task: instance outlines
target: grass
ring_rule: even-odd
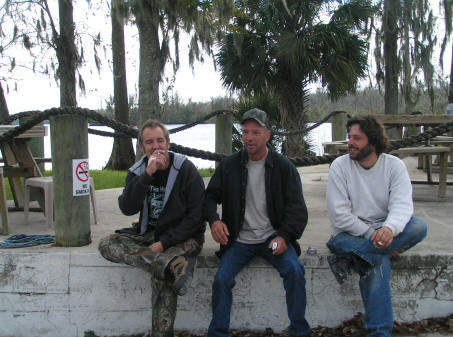
[[[211,177],[213,174],[215,170],[215,168],[201,168],[203,169],[198,169],[199,172],[202,177]]]
[[[102,170],[90,170],[90,176],[93,177],[95,184],[95,189],[97,190],[108,189],[113,188],[124,187],[126,175],[127,175],[127,170],[122,171],[107,169]]]
[[[95,184],[95,189],[98,190],[115,188],[124,187],[127,170],[122,171],[106,169],[103,170],[90,170],[90,176],[93,177]],[[199,169],[199,172],[202,177],[211,177],[214,172],[214,168],[205,168],[203,169]],[[5,186],[6,190],[7,200],[12,200],[13,198],[10,187],[10,185],[7,178],[5,178]],[[44,176],[52,176],[52,171],[46,171]],[[23,184],[23,178],[21,178],[22,182]]]

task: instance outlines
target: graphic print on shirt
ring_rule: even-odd
[[[150,214],[149,212],[150,223],[157,223],[157,220],[163,208],[163,203],[165,191],[165,186],[152,186],[151,184],[150,189],[148,195],[148,200],[150,207]]]

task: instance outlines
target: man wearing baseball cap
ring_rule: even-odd
[[[204,208],[204,215],[210,226],[213,239],[220,244],[220,250],[216,253],[221,259],[219,267],[214,279],[212,291],[212,308],[213,314],[208,333],[209,337],[223,337],[230,336],[229,327],[232,302],[232,289],[235,284],[235,277],[249,262],[255,256],[261,256],[276,268],[282,277],[286,295],[287,310],[290,322],[288,331],[291,336],[305,336],[310,334],[310,327],[305,318],[306,298],[304,268],[298,260],[301,250],[297,241],[301,236],[307,224],[307,210],[303,196],[300,177],[296,168],[288,159],[267,146],[271,133],[269,129],[267,114],[263,111],[255,108],[245,112],[241,120],[244,149],[224,159],[217,168],[207,187]],[[217,213],[217,204],[222,204],[222,219]]]

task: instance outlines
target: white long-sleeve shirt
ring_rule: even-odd
[[[369,238],[376,229],[382,226],[390,227],[395,237],[401,232],[410,219],[413,213],[412,192],[411,182],[405,164],[398,158],[392,155],[384,154],[379,155],[378,159],[374,166],[368,169],[363,168],[358,162],[349,158],[349,153],[335,159],[330,168],[327,187],[327,204],[333,236],[341,232],[346,232],[352,235]]]

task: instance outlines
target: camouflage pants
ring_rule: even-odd
[[[149,246],[154,242],[154,232],[150,231],[142,235],[137,235],[126,233],[116,233],[102,239],[99,244],[99,250],[102,256],[110,261],[118,263],[123,263],[134,266],[151,273],[152,299],[152,337],[166,337],[173,336],[173,328],[176,315],[177,303],[177,296],[172,288],[172,281],[167,280],[166,274],[165,270],[172,259],[178,256],[195,256],[200,253],[202,246],[192,238],[184,242],[168,248],[163,253],[157,253],[150,251]]]

